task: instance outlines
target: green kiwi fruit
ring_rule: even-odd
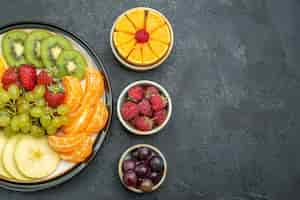
[[[85,74],[85,70],[87,66],[87,63],[85,59],[81,54],[81,53],[75,50],[66,50],[62,52],[58,58],[57,62],[58,70],[58,77],[61,77],[66,75],[70,75],[75,77],[81,80],[84,78]]]
[[[13,30],[15,31],[10,31],[5,34],[2,40],[2,52],[6,61],[9,66],[13,66],[17,67],[23,64],[26,64],[24,43],[27,37],[28,33],[25,32],[20,30]]]
[[[25,57],[28,63],[32,64],[37,67],[43,67],[43,64],[41,58],[41,41],[51,36],[51,33],[47,32],[49,31],[39,30],[35,30],[30,33],[25,41]]]
[[[58,72],[57,65],[56,67],[57,60],[61,53],[65,50],[72,50],[73,48],[71,42],[62,36],[58,35],[54,35],[56,36],[52,36],[46,39],[41,42],[41,58],[43,63],[48,70],[52,75],[56,76]]]

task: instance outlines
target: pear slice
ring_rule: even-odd
[[[17,144],[15,152],[15,159],[18,169],[26,176],[31,178],[38,179],[43,178],[48,176],[55,171],[58,165],[60,160],[58,154],[49,147],[47,137],[35,137],[28,135],[24,135]]]
[[[18,180],[24,180],[22,181],[30,180],[30,179],[26,177],[18,170],[14,157],[15,148],[17,143],[21,136],[20,135],[16,135],[9,138],[4,148],[3,153],[2,160],[4,167],[10,175],[14,178]]]
[[[12,178],[12,177],[7,171],[4,167],[3,164],[2,159],[3,151],[8,139],[1,130],[0,135],[0,175],[5,177],[8,178]]]

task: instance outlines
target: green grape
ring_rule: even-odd
[[[4,133],[6,137],[10,137],[16,135],[17,133],[16,132],[12,130],[10,126],[8,126],[4,128]]]
[[[33,117],[38,118],[42,116],[44,112],[44,110],[40,107],[36,107],[38,106],[34,107],[30,110],[30,115]]]
[[[25,95],[25,99],[30,102],[34,101],[35,99],[33,93],[34,92],[27,92]]]
[[[5,103],[0,102],[0,109],[2,109],[6,106]]]
[[[48,135],[52,135],[56,133],[57,129],[55,126],[51,125],[49,125],[46,129]]]
[[[51,125],[57,128],[58,128],[63,125],[62,119],[59,117],[54,117],[51,122]]]
[[[70,119],[66,116],[60,116],[62,125],[64,125],[68,124],[69,120]]]
[[[5,127],[9,125],[10,123],[10,118],[8,114],[6,115],[0,115],[0,127]]]
[[[41,98],[36,100],[35,101],[35,105],[37,106],[41,106],[39,107],[44,106],[45,106],[45,103],[46,105],[45,99]]]
[[[18,99],[20,95],[20,91],[17,85],[13,84],[11,84],[8,88],[8,93],[11,99],[15,100]]]
[[[65,115],[69,113],[69,111],[70,111],[68,106],[64,105],[61,105],[57,107],[56,110],[59,115]]]
[[[4,104],[8,102],[10,100],[10,96],[9,96],[8,92],[4,91],[5,92],[1,92],[0,95],[0,102]]]
[[[26,125],[21,128],[21,132],[27,134],[25,133],[29,133],[31,130],[31,123],[27,123]]]
[[[20,128],[27,126],[27,124],[31,123],[30,122],[30,118],[28,114],[24,113],[19,115],[18,116],[18,120],[19,124],[18,124]]]
[[[38,85],[34,88],[33,93],[35,99],[43,98],[43,97],[45,93],[45,89],[44,85]]]
[[[32,125],[30,130],[30,134],[34,136],[43,136],[45,133],[44,129],[43,129],[40,127],[36,125]]]
[[[19,127],[20,129],[19,124],[19,120],[18,116],[14,116],[11,120],[10,122],[10,126],[13,132],[14,131],[16,132],[19,131]]]
[[[17,111],[20,113],[24,113],[29,112],[30,108],[30,104],[27,102],[23,102],[25,103],[21,103],[17,104]]]
[[[51,121],[51,117],[48,115],[42,115],[40,118],[40,122],[43,127],[46,128],[50,125]]]

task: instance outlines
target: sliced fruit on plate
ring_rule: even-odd
[[[134,39],[134,35],[132,34],[127,33],[123,32],[114,32],[113,35],[114,44],[117,46],[119,46],[129,42]]]
[[[130,11],[126,14],[127,16],[134,25],[135,26],[137,30],[145,28],[145,10],[141,8],[137,8],[135,9],[134,9]]]
[[[82,162],[90,156],[92,152],[93,145],[93,141],[91,137],[87,136],[86,137],[80,146],[75,150],[71,152],[67,153],[60,153],[60,158],[66,161],[73,162],[77,163]],[[84,135],[86,135],[85,133]]]
[[[22,181],[30,180],[30,178],[28,178],[22,174],[19,170],[17,165],[15,161],[15,151],[17,143],[19,140],[21,136],[20,135],[17,135],[10,137],[7,142],[3,151],[3,155],[2,160],[4,167],[10,175],[14,178],[18,180],[24,180]]]
[[[19,65],[27,63],[24,55],[24,44],[28,34],[26,32],[17,30],[19,31],[10,31],[5,34],[2,40],[2,50],[4,57],[6,61],[9,66],[14,66],[18,67]]]
[[[52,74],[53,75],[57,75],[58,71],[57,67],[56,66],[56,62],[59,56],[62,52],[64,50],[69,50],[73,49],[71,42],[62,36],[58,35],[53,36],[49,37],[41,42],[41,55],[42,61],[45,66]]]
[[[141,51],[142,44],[137,44],[131,52],[128,57],[128,61],[134,64],[141,65],[142,63],[142,49]]]
[[[164,24],[165,22],[162,16],[155,12],[149,11],[148,12],[146,19],[146,30],[150,33],[156,29]]]
[[[28,177],[33,178],[41,178],[49,176],[50,174],[54,172],[58,165],[60,160],[58,154],[49,147],[46,137],[35,137],[27,135],[23,135],[20,139],[16,147],[15,154],[15,160],[18,168],[22,173]]]
[[[81,99],[83,95],[83,92],[80,81],[76,78],[71,76],[64,76],[62,80],[65,90],[65,95],[64,104],[65,104],[70,108],[70,112],[74,112],[78,107],[80,104]]]
[[[125,32],[133,34],[135,34],[136,30],[134,26],[130,21],[127,16],[122,15],[124,16],[119,17],[116,22],[115,30],[121,32]]]
[[[0,80],[2,80],[2,77],[7,67],[7,66],[4,59],[1,57],[0,58]],[[0,81],[0,86],[2,83],[2,81]]]
[[[156,56],[160,58],[162,58],[166,53],[169,47],[169,46],[159,41],[154,40],[150,40],[149,43],[150,47],[153,51]]]
[[[37,67],[43,67],[43,64],[41,60],[41,41],[51,36],[52,35],[50,32],[42,30],[35,30],[30,33],[25,41],[25,57],[27,61]]]
[[[70,75],[75,77],[81,80],[84,78],[87,65],[85,58],[81,55],[81,53],[75,50],[64,50],[59,56],[57,60],[58,72],[58,77],[60,78],[66,75]]]
[[[143,64],[148,65],[155,63],[158,59],[157,57],[150,48],[149,45],[150,44],[144,44],[142,48],[142,50]]]
[[[151,39],[160,41],[168,45],[170,42],[171,41],[169,28],[167,24],[166,24],[161,27],[157,29],[152,33],[151,32],[150,39]]]
[[[136,44],[136,40],[134,40],[136,39],[132,40],[129,42],[119,46],[116,46],[117,48],[118,53],[124,58],[127,58],[129,54],[134,48]]]
[[[97,104],[96,111],[93,117],[90,121],[86,129],[86,132],[89,134],[100,133],[100,129],[101,131],[105,126],[107,122],[108,118],[109,115],[108,110],[105,104],[101,101],[101,102]]]
[[[0,132],[0,175],[5,177],[8,178],[12,178],[5,168],[4,168],[2,160],[3,152],[3,151],[8,139],[4,134],[3,132]]]
[[[64,153],[73,151],[77,149],[86,137],[82,134],[77,133],[79,134],[68,135],[64,134],[59,136],[55,135],[51,136],[48,136],[48,142],[49,144],[55,151]]]

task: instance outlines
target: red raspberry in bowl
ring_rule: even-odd
[[[143,99],[142,101],[138,103],[138,107],[140,114],[150,117],[152,116],[152,111],[151,106],[148,100],[147,99]]]
[[[149,98],[154,95],[159,95],[159,91],[156,87],[152,86],[148,86],[147,88],[146,86],[145,93],[145,97],[148,98]]]
[[[160,95],[155,95],[150,97],[150,101],[153,111],[159,111],[165,108],[167,104],[167,102],[166,98]]]
[[[164,109],[159,111],[158,111],[154,113],[154,118],[153,116],[154,123],[158,126],[162,124],[163,124],[163,123],[166,119],[167,115],[167,111]]]
[[[136,102],[138,102],[143,99],[144,95],[144,91],[142,87],[140,86],[135,86],[131,88],[128,91],[128,96],[129,100]]]
[[[143,116],[137,116],[139,117],[135,118],[134,123],[135,127],[139,130],[144,131],[148,131],[152,129],[153,127],[153,122],[149,117]]]
[[[128,101],[124,103],[123,104],[121,107],[121,114],[124,120],[128,121],[134,119],[137,115],[138,117],[139,112],[137,104],[136,104],[132,102]]]

